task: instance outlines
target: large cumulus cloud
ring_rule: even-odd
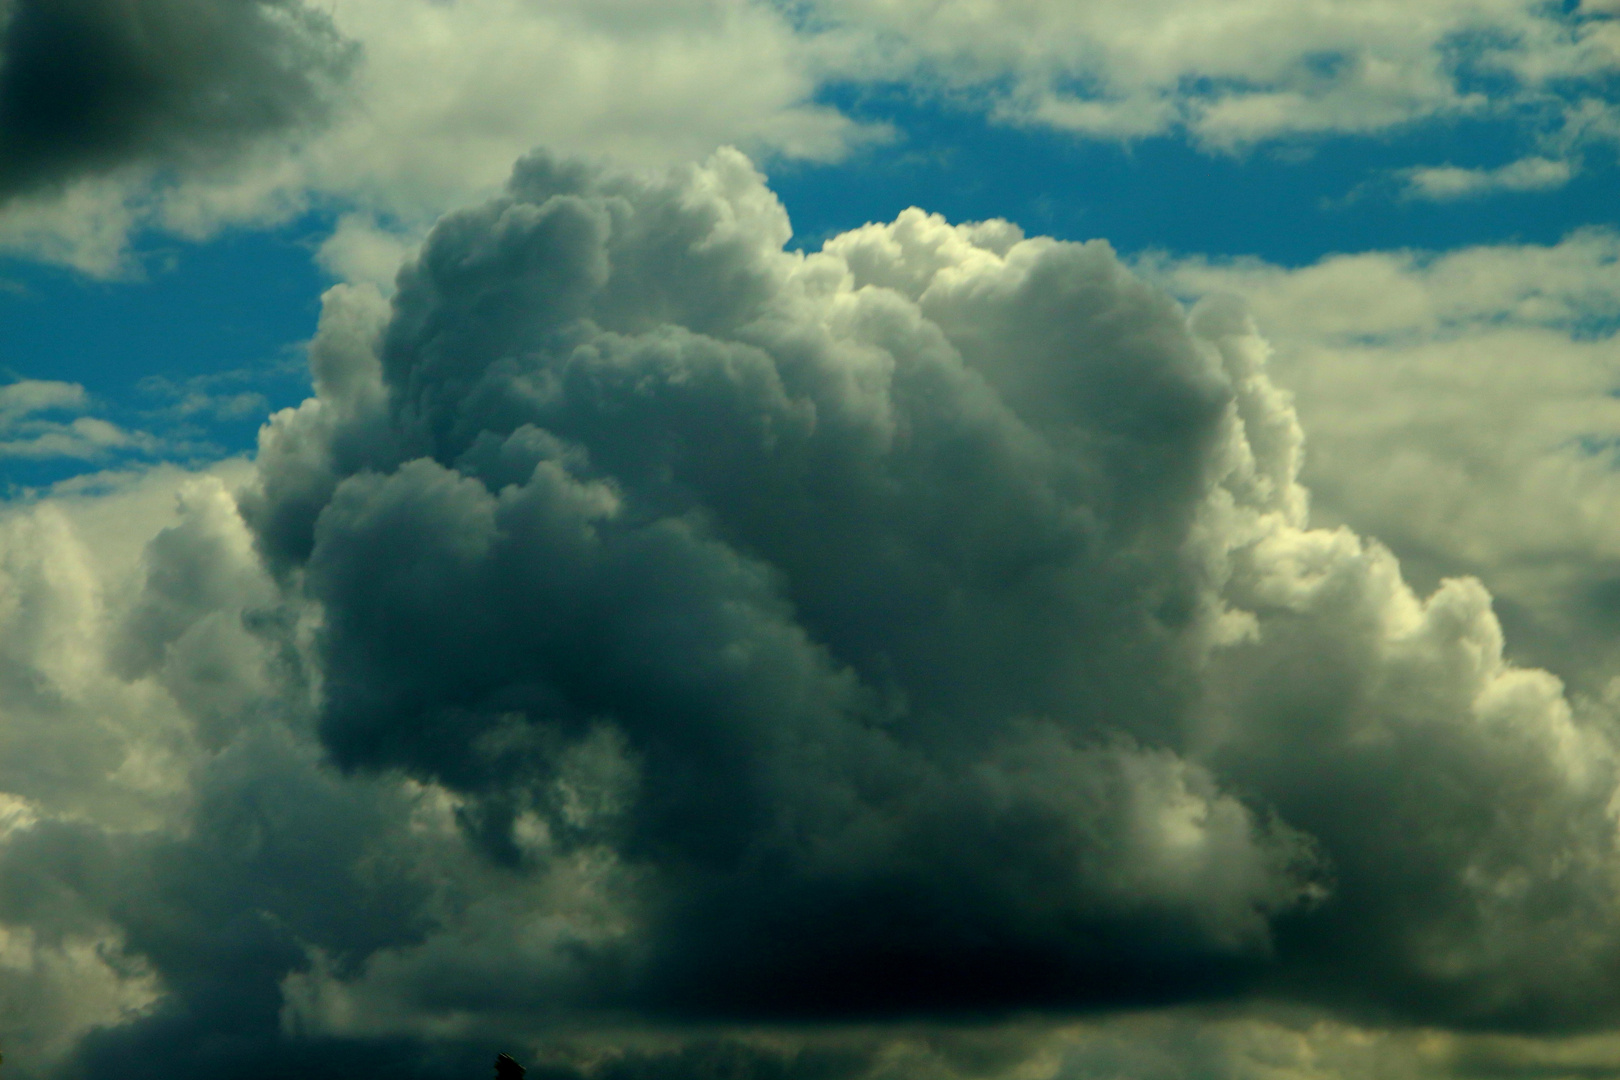
[[[8,1064],[28,1076],[469,1075],[496,1046],[534,1054],[553,1076],[1405,1076],[1607,1060],[1601,1038],[1549,1052],[1542,1038],[1613,1026],[1617,964],[1614,716],[1542,671],[1512,666],[1485,588],[1458,578],[1418,596],[1387,549],[1348,530],[1309,527],[1302,432],[1248,316],[1225,301],[1187,311],[1124,268],[1107,246],[1027,238],[1006,222],[954,226],[916,210],[795,254],[783,211],[745,158],[727,151],[701,166],[638,174],[530,157],[502,196],[444,218],[386,296],[358,285],[333,290],[310,354],[317,395],[266,425],[258,458],[194,478],[167,469],[5,508],[0,524],[0,963]],[[1378,1024],[1451,1030],[1368,1041]]]
[[[1531,1026],[1596,1023],[1609,1014],[1615,953],[1612,747],[1597,717],[1576,717],[1552,676],[1510,667],[1484,590],[1460,579],[1422,600],[1377,543],[1307,527],[1298,423],[1263,373],[1264,347],[1239,310],[1212,304],[1189,318],[1122,268],[1107,247],[1027,239],[1006,223],[954,227],[916,211],[792,255],[782,211],[743,159],[723,154],[701,169],[638,177],[530,158],[502,198],[446,218],[404,271],[389,305],[360,291],[334,294],[315,360],[323,395],[268,430],[248,515],[268,559],[323,609],[321,737],[343,766],[402,770],[458,793],[462,820],[496,858],[521,867],[536,848],[594,846],[615,868],[605,895],[623,918],[546,955],[581,1002],[721,1015],[840,1016],[1114,1005],[1258,991],[1441,1022]],[[378,960],[377,994],[409,994],[409,967],[446,962],[438,947]],[[588,788],[561,763],[589,738],[608,747]],[[493,972],[509,959],[468,946]]]
[[[332,339],[321,355],[354,396],[312,405],[269,434],[253,519],[273,563],[295,568],[324,613],[322,736],[341,764],[400,767],[471,797],[466,813],[498,857],[520,861],[517,825],[528,813],[563,840],[604,844],[635,878],[633,932],[585,965],[593,994],[670,1009],[833,1014],[1178,996],[1239,978],[1268,947],[1267,914],[1297,905],[1316,888],[1309,841],[1223,792],[1206,771],[1165,748],[1185,709],[1187,665],[1217,614],[1205,609],[1198,552],[1186,544],[1231,415],[1219,366],[1188,337],[1174,305],[1131,279],[1104,247],[1024,246],[1003,226],[972,234],[1017,256],[1004,290],[945,299],[983,333],[973,360],[898,290],[861,284],[850,266],[921,275],[855,236],[848,255],[787,256],[782,212],[741,157],[725,154],[709,168],[654,180],[596,175],[536,158],[520,169],[511,197],[447,219],[403,278],[377,358]],[[613,732],[625,779],[609,820],[573,820],[555,794],[556,755],[595,729]],[[1047,358],[1007,354],[1004,325],[1018,308],[1041,311],[1043,327],[1017,344]],[[309,458],[330,411],[333,456]],[[1061,362],[1075,348],[1102,359],[1089,367]]]

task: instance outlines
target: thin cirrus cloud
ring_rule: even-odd
[[[785,251],[786,214],[744,157],[725,151],[701,166],[634,173],[531,156],[500,195],[447,216],[403,267],[392,300],[361,284],[332,290],[311,355],[317,395],[267,426],[258,458],[191,476],[171,467],[5,508],[0,789],[10,792],[0,849],[0,962],[32,972],[29,995],[0,996],[7,1031],[25,1032],[24,1076],[336,1075],[376,1067],[429,1078],[467,1074],[494,1039],[567,1076],[816,1076],[1433,1076],[1602,1064],[1619,1004],[1612,706],[1510,661],[1484,585],[1456,577],[1419,596],[1390,550],[1348,528],[1309,525],[1300,417],[1266,370],[1267,347],[1239,306],[1213,297],[1189,314],[1098,244],[1029,238],[1008,222],[956,226],[918,211],[844,234],[809,256]],[[1472,303],[1445,282],[1494,279],[1509,300],[1530,286],[1489,251],[1425,266],[1393,259],[1351,277],[1429,286],[1410,315],[1370,309],[1368,332],[1394,338],[1428,318],[1467,325]],[[1575,282],[1608,239],[1538,253]]]
[[[1508,124],[1535,152],[1502,168],[1415,161],[1405,175],[1408,194],[1442,199],[1495,190],[1546,190],[1570,179],[1584,146],[1613,144],[1620,129],[1609,88],[1620,66],[1620,26],[1609,7],[1588,3],[1568,12],[1526,0],[1435,0],[1415,19],[1408,4],[1305,5],[1259,0],[1213,5],[1177,0],[1124,7],[1025,0],[996,6],[924,0],[878,5],[830,0],[784,5],[741,0],[535,4],[519,0],[356,0],[319,12],[290,0],[237,4],[192,0],[135,6],[77,0],[72,4],[15,3],[7,35],[6,190],[12,198],[0,220],[0,244],[102,274],[120,270],[129,234],[153,227],[202,236],[227,223],[278,220],[320,200],[418,232],[447,206],[495,191],[512,159],[534,145],[659,165],[732,143],[770,159],[828,160],[893,134],[880,119],[858,123],[824,101],[839,86],[901,85],[922,96],[943,95],[1002,122],[1115,141],[1172,134],[1213,153],[1239,152],[1267,142],[1392,133],[1420,123],[1482,118]],[[96,66],[78,70],[85,51],[47,48],[52,36],[73,32],[98,47]]]

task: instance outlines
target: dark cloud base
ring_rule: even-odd
[[[354,48],[339,37],[327,16],[297,0],[13,0],[0,7],[0,201],[133,164],[171,168],[216,165],[260,137],[306,127],[327,115],[335,88],[353,62]]]

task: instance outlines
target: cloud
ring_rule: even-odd
[[[1529,157],[1492,169],[1476,169],[1447,166],[1414,168],[1403,172],[1404,194],[1407,198],[1434,201],[1444,201],[1477,197],[1500,192],[1530,192],[1554,189],[1566,185],[1575,173],[1570,162],[1539,157]]]
[[[137,5],[111,0],[11,0],[0,13],[0,201],[134,166],[183,167],[205,164],[233,154],[258,137],[306,127],[321,118],[353,50],[338,37],[327,18],[296,0],[256,0],[236,4],[211,0],[149,0]]]
[[[1596,87],[1617,68],[1614,28],[1597,5],[1586,5],[1572,17],[1531,1],[1440,0],[1421,7],[1304,5],[1255,0],[1217,5],[1168,0],[1144,7],[1076,6],[1048,0],[993,6],[946,0],[916,0],[875,6],[841,0],[818,0],[805,6],[836,31],[840,58],[856,72],[974,91],[989,98],[996,113],[1011,122],[1054,127],[1104,138],[1130,138],[1183,130],[1209,150],[1233,150],[1278,138],[1385,131],[1420,120],[1490,114],[1517,103],[1535,109],[1577,87]],[[1481,74],[1497,80],[1490,93],[1474,89]]]
[[[213,421],[217,422],[254,419],[266,414],[268,403],[263,393],[252,387],[261,386],[275,378],[302,377],[302,364],[294,361],[210,373],[191,377],[178,381],[155,375],[142,378],[137,386],[144,395],[165,403],[148,414],[178,424]]]
[[[0,387],[0,460],[46,462],[72,459],[103,467],[162,456],[177,460],[217,457],[221,451],[207,440],[213,424],[248,421],[264,416],[266,397],[254,387],[290,377],[303,381],[302,363],[296,361],[248,369],[217,372],[176,382],[157,375],[140,380],[138,389],[161,404],[138,414],[147,426],[133,429],[94,414],[105,406],[91,398],[79,384],[26,378]]]
[[[127,249],[134,235],[156,228],[200,239],[224,224],[275,220],[305,205],[308,192],[290,165],[299,148],[353,102],[346,86],[361,50],[334,27],[328,14],[297,0],[12,0],[0,5],[0,251],[67,265],[98,277],[114,277],[139,272]]]
[[[276,418],[261,452],[261,488],[244,505],[266,554],[322,605],[323,741],[348,766],[400,769],[452,791],[490,856],[520,867],[566,836],[606,847],[622,942],[582,927],[571,955],[547,931],[514,969],[487,930],[392,951],[353,985],[299,986],[313,1017],[410,1015],[409,986],[442,986],[449,954],[467,956],[473,984],[539,979],[534,995],[712,1015],[846,1016],[1088,1007],[1226,994],[1247,988],[1433,1022],[1537,1027],[1600,1022],[1608,1013],[1609,922],[1614,752],[1595,717],[1574,714],[1552,676],[1509,666],[1487,593],[1465,579],[1418,598],[1387,551],[1348,532],[1306,528],[1298,424],[1261,367],[1265,349],[1241,315],[1216,303],[1193,320],[1128,275],[1105,246],[1028,240],[1006,223],[953,227],[917,212],[837,238],[810,257],[781,253],[787,222],[745,163],[724,154],[704,169],[648,179],[531,159],[503,198],[445,219],[405,271],[390,306],[361,289],[334,293],[314,357],[321,400]],[[562,757],[606,723],[616,748],[600,833],[565,819],[554,788]]]
[[[630,985],[593,987],[599,964],[557,976],[640,1007],[812,1014],[849,1009],[990,1008],[1117,993],[1086,970],[1130,972],[1142,997],[1166,994],[1169,976],[1219,980],[1268,947],[1264,916],[1311,895],[1309,844],[1225,795],[1198,766],[1127,743],[1092,745],[1107,711],[1160,716],[1173,706],[1175,637],[1161,623],[1196,623],[1199,612],[1158,532],[1186,527],[1199,481],[1198,456],[1175,451],[1215,437],[1224,416],[1218,383],[1164,300],[1128,281],[1104,248],[1065,250],[1049,269],[1058,296],[1122,309],[1115,334],[1164,365],[1159,395],[1144,387],[1104,453],[1150,456],[1131,489],[1114,488],[1106,465],[1057,461],[898,294],[883,289],[847,316],[901,336],[888,345],[816,331],[824,298],[803,295],[781,210],[742,158],[725,154],[711,168],[647,182],[533,160],[514,180],[515,195],[446,220],[402,279],[380,369],[401,395],[397,419],[360,412],[382,395],[358,380],[373,365],[347,336],[362,317],[338,311],[316,377],[355,379],[353,428],[335,418],[356,457],[350,471],[315,461],[324,407],[285,415],[266,438],[263,495],[248,504],[273,562],[301,566],[325,616],[323,738],[342,764],[400,767],[461,793],[493,856],[521,865],[523,815],[538,815],[542,835],[622,831],[613,860],[649,883],[619,901],[644,910],[646,941],[597,941],[604,965],[629,967]],[[545,790],[559,752],[607,722],[641,811],[570,823]],[[428,611],[452,612],[439,635],[380,647],[373,628],[414,622]],[[1136,539],[1147,567],[1117,566],[1092,536],[1112,530]],[[1113,656],[1134,653],[1156,670],[1153,680],[1112,679]],[[958,599],[930,622],[936,580],[965,574]],[[1016,614],[1036,594],[1063,595],[1043,625]],[[892,553],[852,576],[840,550]],[[1108,501],[1109,518],[1065,502],[1065,489]],[[541,361],[552,338],[568,343],[554,374]],[[1104,634],[1091,613],[1102,603],[1120,623]],[[692,880],[668,895],[661,866]],[[804,542],[812,521],[829,547]],[[834,255],[809,265],[841,274]],[[609,788],[587,802],[629,800]],[[530,396],[558,413],[526,412]]]
[[[154,228],[202,238],[226,224],[274,221],[298,213],[319,197],[417,238],[445,208],[498,191],[514,159],[536,143],[654,165],[687,160],[726,142],[746,145],[763,154],[826,160],[881,134],[814,102],[820,85],[802,44],[775,8],[747,0],[710,0],[532,3],[527,0],[350,0],[318,12],[292,0],[170,0],[142,7],[139,25],[123,4],[75,0],[65,16],[31,17],[117,54],[111,72],[125,81],[82,103],[68,121],[35,124],[62,137],[55,187],[15,200],[0,217],[0,245],[108,275],[126,268],[129,235]],[[49,57],[90,55],[80,48],[40,54],[45,77],[68,79]],[[160,168],[110,175],[89,166],[103,161]],[[29,4],[26,11],[56,12],[50,3]]]
[[[739,145],[766,160],[829,160],[893,134],[880,120],[862,124],[825,102],[836,87],[886,86],[967,107],[1000,122],[1110,140],[1172,135],[1213,153],[1239,153],[1267,142],[1384,134],[1426,122],[1490,118],[1517,127],[1537,154],[1488,174],[1429,167],[1409,171],[1409,187],[1423,197],[1554,188],[1587,145],[1620,139],[1609,83],[1620,66],[1620,25],[1598,4],[1565,11],[1531,0],[1432,0],[1421,7],[1309,5],[1263,0],[1215,5],[1183,0],[1125,7],[1033,0],[997,5],[917,0],[878,4],[825,0],[788,5],[754,0],[708,0],[529,3],[525,0],[349,0],[321,15],[290,0],[169,0],[141,7],[144,38],[119,4],[78,0],[66,6],[18,0],[12,33],[21,44],[66,33],[82,46],[26,52],[14,79],[74,81],[67,57],[107,54],[108,81],[61,98],[60,118],[13,107],[19,150],[0,231],[4,247],[104,275],[127,269],[129,235],[155,228],[201,238],[228,224],[281,221],[319,202],[415,243],[443,210],[494,193],[513,159],[533,144],[655,167],[694,158],[721,144]]]
[[[77,384],[54,381],[25,379],[0,387],[0,423],[11,423],[38,412],[54,410],[79,410],[87,401],[83,387]]]
[[[519,165],[506,192],[445,217],[401,271],[392,297],[367,284],[332,289],[309,357],[317,395],[269,421],[257,459],[194,475],[167,466],[9,505],[0,514],[0,927],[42,979],[37,996],[0,998],[10,1030],[31,1032],[22,1076],[460,1075],[508,1047],[552,1077],[996,1078],[1437,1076],[1601,1065],[1617,1008],[1614,707],[1509,659],[1488,591],[1464,576],[1415,592],[1392,551],[1344,526],[1310,526],[1301,425],[1247,313],[1216,297],[1188,312],[1102,245],[1029,238],[1008,222],[956,225],[915,210],[794,254],[783,209],[745,158],[728,150],[699,166],[626,172],[536,154]],[[1248,274],[1336,299],[1307,309],[1354,343],[1473,332],[1492,319],[1567,330],[1602,312],[1611,237],[1592,232],[1558,246]]]
[[[105,483],[95,491],[7,505],[0,523],[0,702],[0,785],[7,793],[6,835],[0,841],[0,920],[7,965],[27,968],[5,987],[7,1068],[25,1077],[70,1075],[153,1031],[177,1044],[157,1066],[167,1076],[222,1067],[209,1053],[251,1057],[276,1031],[279,980],[308,946],[329,945],[334,955],[400,940],[411,931],[412,875],[389,870],[387,823],[410,820],[397,785],[339,781],[304,733],[307,691],[298,681],[294,628],[258,562],[227,487],[244,479],[237,461],[200,476],[167,466]]]
[[[1273,377],[1291,390],[1313,445],[1304,470],[1318,516],[1377,536],[1399,554],[1409,576],[1431,584],[1448,575],[1476,574],[1490,587],[1516,657],[1554,669],[1588,695],[1601,696],[1616,669],[1614,608],[1616,488],[1612,449],[1620,435],[1620,357],[1614,332],[1620,320],[1620,240],[1607,230],[1584,230],[1551,245],[1497,245],[1438,254],[1414,252],[1337,256],[1295,270],[1249,261],[1173,260],[1156,270],[1180,296],[1241,295],[1276,344]]]
[[[366,60],[356,77],[364,107],[309,153],[315,184],[355,193],[366,203],[409,218],[434,217],[458,202],[498,191],[515,159],[537,143],[651,166],[689,160],[726,141],[793,158],[836,159],[862,131],[833,108],[813,104],[820,84],[799,38],[774,7],[741,0],[685,0],[656,4],[636,0],[574,1],[537,5],[516,0],[471,0],[451,5],[420,1],[356,0],[336,14],[342,32],[365,44]]]
[[[143,432],[131,432],[103,419],[81,415],[68,419],[39,415],[88,412],[89,400],[81,385],[56,381],[25,379],[0,387],[0,458],[29,459],[75,458],[90,461],[103,460],[119,452],[150,452],[159,446],[158,440]]]

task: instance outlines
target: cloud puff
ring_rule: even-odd
[[[0,964],[9,969],[3,996],[8,1068],[27,1078],[118,1071],[133,1075],[219,1075],[274,1056],[282,977],[313,947],[340,958],[407,939],[418,930],[424,844],[411,860],[387,854],[411,820],[411,793],[397,784],[340,781],[307,735],[308,687],[299,680],[297,618],[282,606],[255,553],[226,486],[243,480],[239,461],[201,477],[163,466],[133,478],[105,477],[100,489],[7,506],[0,522],[0,788],[6,792],[0,827]]]
[[[916,210],[792,254],[783,210],[743,156],[726,151],[701,166],[633,173],[531,156],[502,195],[446,217],[402,270],[391,298],[363,285],[332,290],[310,355],[317,396],[267,424],[257,461],[192,478],[172,468],[6,508],[0,523],[0,915],[1,963],[33,965],[39,992],[0,999],[10,1031],[30,1031],[24,1076],[346,1075],[367,1067],[432,1078],[467,1073],[498,1039],[560,1076],[992,1077],[1390,1075],[1601,1059],[1606,1046],[1551,1039],[1613,1024],[1619,951],[1613,713],[1510,661],[1485,588],[1464,577],[1417,595],[1389,550],[1346,529],[1309,527],[1301,426],[1247,314],[1228,300],[1185,309],[1122,265],[1107,246],[1028,238],[1005,221],[956,226]],[[1413,315],[1365,312],[1366,333],[1397,335],[1410,319],[1463,320],[1484,293],[1421,293]],[[1440,1029],[1433,1039],[1375,1032],[1380,1023]]]
[[[1554,669],[1588,695],[1601,696],[1615,672],[1616,484],[1612,450],[1620,436],[1620,355],[1614,331],[1620,316],[1620,241],[1608,230],[1585,230],[1552,245],[1498,245],[1438,254],[1411,252],[1334,257],[1292,270],[1251,261],[1174,260],[1152,269],[1180,295],[1235,294],[1251,306],[1277,346],[1272,375],[1293,392],[1313,445],[1304,470],[1319,516],[1377,536],[1398,553],[1409,576],[1430,586],[1446,575],[1476,574],[1490,587],[1515,656]]]
[[[0,15],[0,201],[132,166],[187,167],[233,154],[255,138],[309,125],[326,111],[333,83],[340,79],[352,55],[327,18],[296,0],[252,0],[240,3],[211,0],[9,0]]]
[[[102,460],[121,452],[149,452],[161,445],[158,440],[143,432],[130,432],[106,420],[80,414],[69,419],[61,415],[88,412],[89,400],[81,385],[56,381],[25,379],[0,387],[0,458],[46,459],[73,458],[91,461]]]
[[[1444,201],[1477,197],[1498,192],[1532,192],[1558,188],[1568,183],[1575,171],[1570,162],[1538,157],[1529,157],[1492,169],[1474,169],[1451,166],[1422,167],[1404,171],[1400,176],[1404,183],[1403,193],[1407,198],[1435,201]]]

